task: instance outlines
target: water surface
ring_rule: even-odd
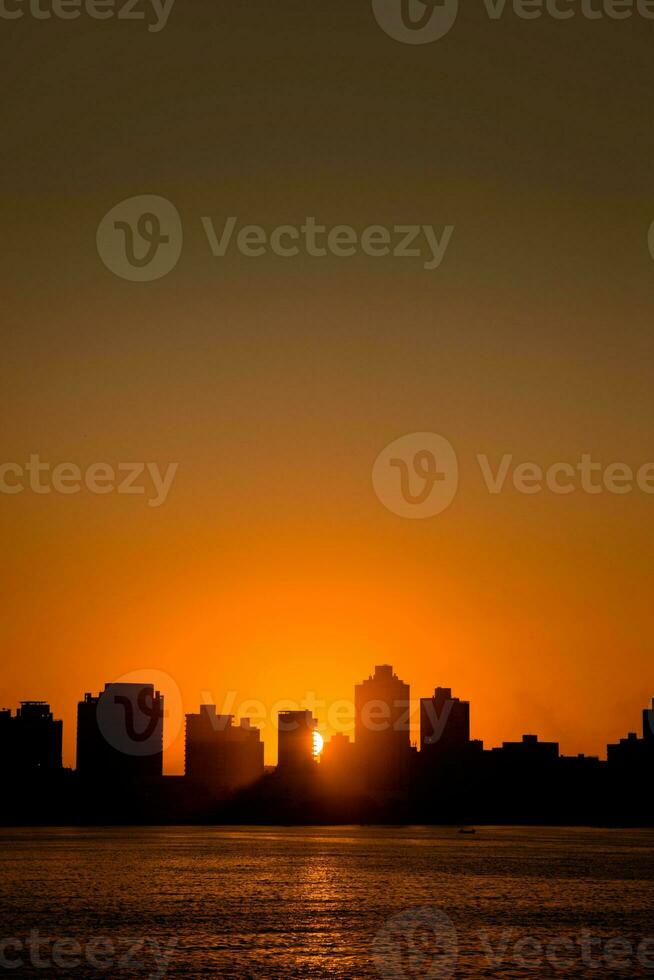
[[[339,978],[418,977],[426,978],[654,976],[654,831],[482,828],[467,837],[450,828],[179,828],[41,829],[0,830],[0,908],[3,942],[13,939],[20,944],[6,946],[0,976],[221,977]],[[41,941],[39,967],[25,942]],[[71,943],[53,958],[53,943],[59,938]]]

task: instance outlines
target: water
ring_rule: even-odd
[[[482,828],[474,837],[446,828],[191,828],[157,828],[0,830],[0,976],[145,977],[424,978],[654,977],[654,831]],[[52,946],[56,939],[68,939],[68,945]]]

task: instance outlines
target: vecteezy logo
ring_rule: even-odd
[[[392,38],[403,43],[416,45],[434,42],[447,34],[455,23],[458,12],[458,0],[372,0],[373,11],[377,21],[383,30]]]
[[[399,516],[413,519],[428,518],[440,513],[452,503],[458,487],[458,463],[456,453],[447,439],[434,433],[412,433],[395,440],[383,449],[373,465],[372,476],[373,487],[378,498],[387,509]]]
[[[115,274],[127,280],[140,282],[153,281],[166,275],[175,267],[181,254],[183,235],[181,220],[177,210],[167,199],[154,195],[141,195],[124,200],[109,211],[101,221],[98,227],[96,238],[98,252],[104,264]]]
[[[393,915],[376,934],[373,944],[373,960],[382,980],[401,980],[405,978],[420,978],[424,980],[448,980],[454,975],[458,960],[458,939],[456,930],[450,918],[436,907],[424,906],[402,911]]]
[[[173,742],[181,730],[182,708],[180,691],[174,680],[167,674],[158,670],[140,670],[124,675],[106,686],[98,699],[96,716],[98,728],[107,744],[116,751],[124,755],[144,757],[159,754]]]

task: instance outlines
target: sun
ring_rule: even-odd
[[[313,742],[313,753],[314,757],[319,756],[322,751],[324,742],[322,735],[318,731],[314,731],[312,736]]]

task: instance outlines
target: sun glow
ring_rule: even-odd
[[[320,755],[322,751],[324,742],[322,735],[318,731],[314,731],[312,736],[313,740],[313,754],[315,758]]]

